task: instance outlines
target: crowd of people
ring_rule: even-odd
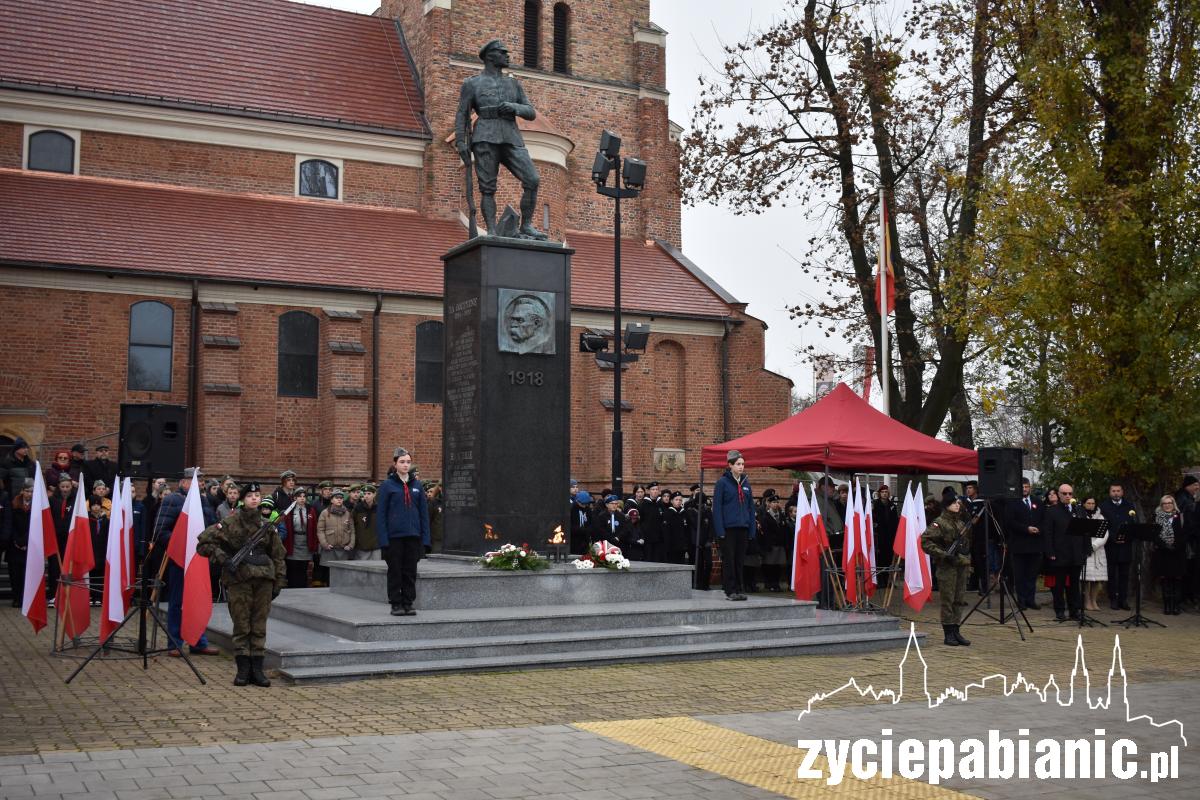
[[[1130,610],[1135,541],[1122,530],[1130,522],[1151,522],[1158,530],[1145,546],[1144,588],[1157,587],[1164,614],[1180,614],[1186,603],[1200,608],[1200,479],[1188,475],[1176,493],[1162,497],[1148,520],[1126,499],[1121,484],[1110,485],[1106,497],[1076,497],[1069,483],[1037,493],[1026,480],[1021,500],[983,500],[974,481],[965,482],[959,513],[963,521],[974,520],[964,552],[965,589],[983,592],[1003,575],[1021,609],[1039,609],[1035,590],[1042,575],[1059,620],[1077,619],[1080,613],[1099,610],[1102,595],[1112,610]],[[608,488],[594,494],[571,480],[569,507],[571,553],[580,553],[601,539],[618,545],[630,560],[693,565],[695,588],[708,590],[718,563],[723,587],[730,600],[744,599],[748,593],[788,590],[799,483],[788,498],[770,488],[756,498],[744,473],[745,462],[735,450],[710,496],[698,483],[677,491],[654,481],[619,495]],[[328,563],[339,560],[388,560],[377,519],[381,485],[367,481],[336,487],[331,480],[300,486],[295,472],[286,469],[273,493],[261,495],[260,512],[271,515],[284,551],[284,586],[291,589],[328,585]],[[100,443],[91,459],[84,443],[56,452],[44,470],[53,525],[60,551],[65,548],[77,495],[84,493],[96,554],[104,554],[116,466],[108,446]],[[21,604],[35,464],[27,444],[19,438],[0,466],[0,535],[17,607]],[[165,478],[134,481],[133,524],[137,553],[157,568],[193,477],[189,472],[172,487]],[[850,486],[824,477],[816,481],[817,508],[836,556],[841,551]],[[247,485],[229,476],[204,479],[201,499],[206,527],[234,516],[241,506]],[[880,568],[888,563],[901,514],[886,483],[872,487],[871,500],[874,543]],[[442,489],[437,482],[423,482],[406,455],[411,471],[403,485],[419,488],[430,528],[426,550],[437,550],[441,539]],[[411,611],[413,591],[399,576],[412,571],[398,569],[388,597],[396,613]],[[1066,534],[1074,516],[1106,521],[1107,527],[1094,539]],[[169,597],[182,591],[182,574],[176,565],[162,567]],[[926,497],[926,518],[934,521],[946,513],[946,498]],[[52,596],[58,578],[56,562],[48,562],[47,592]],[[214,564],[211,581],[214,599],[222,596],[218,570]],[[91,579],[99,602],[102,568]],[[178,611],[168,619],[173,636],[178,636]],[[877,584],[886,585],[892,573],[881,569]],[[211,650],[203,640],[192,652]]]

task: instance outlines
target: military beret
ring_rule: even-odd
[[[324,489],[325,488],[332,488],[333,486],[332,482],[328,480],[324,480],[326,481],[322,481],[318,484],[318,488]]]
[[[103,480],[98,478],[92,483],[93,489],[99,487],[104,488],[108,488],[106,482]]]
[[[331,494],[331,498],[336,497],[345,498],[345,492],[339,488],[335,488]]]
[[[365,492],[376,493],[377,489],[376,485],[372,483],[367,483],[362,486],[362,490]]]
[[[614,494],[610,494],[605,497],[604,502],[606,505],[613,502],[620,502],[620,498]]]
[[[257,493],[261,493],[261,484],[251,481],[242,485],[241,492],[243,496],[252,492]]]
[[[280,474],[280,482],[289,478],[296,478],[297,476],[295,472],[291,470],[286,470]]]
[[[75,443],[71,448],[71,452],[86,453],[88,448],[82,443]]]
[[[306,495],[306,488],[302,486],[297,486],[292,492],[293,497],[304,495]]]

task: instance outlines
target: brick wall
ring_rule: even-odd
[[[370,401],[364,397],[335,397],[334,388],[371,389],[371,311],[362,311],[359,319],[330,318],[321,308],[239,303],[235,313],[202,311],[200,337],[211,337],[200,349],[197,458],[206,471],[274,482],[285,467],[299,472],[302,481],[332,478],[345,481],[369,476]],[[190,300],[125,294],[6,287],[0,298],[0,313],[51,335],[30,338],[22,347],[0,349],[0,408],[25,408],[31,397],[46,398],[45,440],[72,441],[118,430],[121,402],[159,402],[186,405]],[[685,488],[698,477],[700,448],[721,440],[720,337],[653,333],[646,354],[623,373],[623,396],[634,408],[624,416],[626,483],[657,480],[673,488]],[[412,451],[425,479],[441,476],[441,404],[415,403],[415,326],[436,316],[385,313],[380,316],[381,345],[379,463],[376,478],[386,472],[392,449],[400,444]],[[592,355],[572,352],[571,472],[592,490],[610,485],[612,413],[600,401],[612,399],[612,371],[600,369]],[[743,313],[730,335],[733,437],[781,420],[787,413],[788,381],[761,370],[763,326]],[[173,389],[165,394],[126,391],[129,306],[143,299],[160,300],[175,308]],[[315,315],[319,322],[319,379],[316,399],[277,396],[277,344],[279,315],[297,309]],[[651,457],[655,448],[684,448],[686,469],[674,472],[656,471]],[[751,471],[756,490],[788,484],[784,472]],[[363,354],[334,353],[329,343],[361,343]]]

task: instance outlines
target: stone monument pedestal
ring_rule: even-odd
[[[568,533],[570,413],[570,257],[573,251],[558,244],[493,237],[476,237],[444,255],[445,391],[443,409],[444,504],[442,553],[476,556],[507,542],[542,550],[558,526]]]

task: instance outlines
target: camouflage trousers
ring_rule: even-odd
[[[936,568],[936,573],[941,606],[941,623],[945,625],[956,625],[960,623],[961,608],[959,604],[963,601],[969,566],[962,566],[955,563],[947,564],[939,561]]]
[[[270,610],[275,581],[267,579],[251,579],[244,582],[226,586],[229,611],[233,627],[232,643],[236,655],[260,656],[264,654],[267,620]]]

